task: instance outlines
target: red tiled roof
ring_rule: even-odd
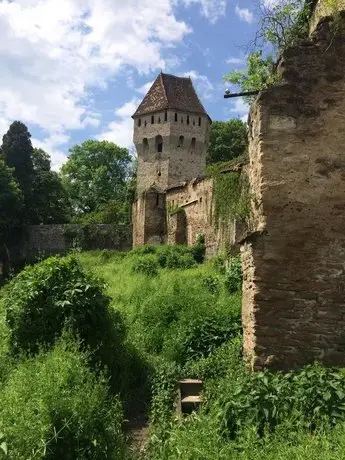
[[[173,109],[186,112],[207,115],[206,111],[199,99],[190,78],[178,77],[168,74],[160,73],[134,114],[133,117],[151,113],[167,109]]]

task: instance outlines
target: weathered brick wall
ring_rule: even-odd
[[[311,42],[285,52],[280,67],[283,77],[282,84],[262,93],[250,111],[250,158],[249,175],[253,200],[253,231],[246,239],[242,248],[242,256],[244,273],[243,302],[244,350],[252,368],[268,367],[289,368],[318,360],[326,364],[345,365],[345,238],[344,223],[345,201],[345,38],[331,37],[325,23]]]
[[[47,256],[55,254],[63,254],[74,247],[79,246],[83,249],[106,249],[127,250],[131,248],[132,244],[132,236],[129,228],[115,225],[103,225],[99,224],[85,225],[72,225],[37,225],[28,227],[22,234],[22,238],[16,247],[13,247],[11,253],[15,261],[24,261],[29,262],[33,261],[39,256]]]

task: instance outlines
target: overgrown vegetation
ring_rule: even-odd
[[[258,29],[254,39],[249,46],[250,50],[247,57],[247,66],[246,70],[236,70],[225,76],[224,80],[240,87],[242,91],[250,91],[263,90],[278,82],[280,78],[276,71],[276,60],[281,53],[288,48],[295,45],[308,37],[309,22],[311,15],[311,3],[304,0],[283,0],[278,2],[261,2],[258,13],[259,20],[258,25]],[[247,100],[251,100],[250,96]]]

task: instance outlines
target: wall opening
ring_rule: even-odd
[[[148,140],[149,139],[145,138],[143,140],[143,152],[145,153],[149,151],[149,147]]]
[[[161,122],[160,116],[158,119],[158,124],[162,123]]]
[[[161,135],[157,135],[155,139],[156,150],[159,154],[160,153],[163,151],[163,139]]]
[[[194,136],[191,141],[191,149],[194,150],[195,150],[196,144],[196,139]]]
[[[179,139],[177,147],[180,148],[182,148],[184,143],[184,136],[180,136]]]
[[[167,122],[168,116],[167,111],[166,109],[164,117],[164,121]]]
[[[198,125],[201,126],[201,117],[199,117],[198,121]]]
[[[151,124],[154,124],[154,117],[152,114],[151,119]]]
[[[145,120],[144,125],[146,128],[147,124],[147,121]]]
[[[142,126],[141,125],[141,118],[139,118],[137,124],[138,127]]]
[[[191,124],[190,123],[190,118],[191,117],[187,116],[187,125]]]
[[[175,122],[179,121],[178,120],[178,115],[179,114],[175,113]]]

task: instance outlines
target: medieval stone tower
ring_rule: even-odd
[[[136,147],[138,160],[137,187],[137,199],[133,209],[133,233],[134,245],[150,243],[162,243],[166,241],[166,203],[165,194],[168,189],[182,183],[203,175],[205,171],[207,147],[211,120],[199,99],[190,78],[186,78],[160,73],[133,116],[134,124],[134,142]]]

